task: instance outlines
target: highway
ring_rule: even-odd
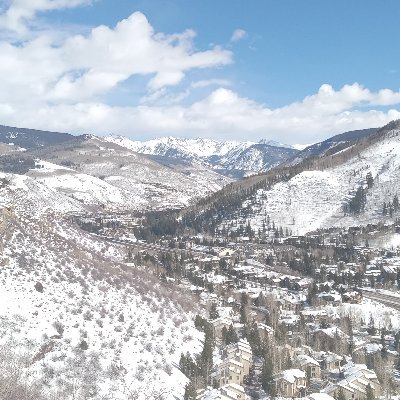
[[[123,245],[142,250],[150,251],[155,252],[172,252],[170,251],[182,252],[188,255],[203,257],[213,257],[210,253],[203,252],[198,250],[188,249],[182,249],[166,247],[153,243],[139,242],[141,241],[134,242],[130,240],[125,239],[121,239],[107,236],[93,234],[98,238],[114,243]]]
[[[400,311],[400,296],[396,296],[373,291],[369,290],[362,289],[362,295],[366,298],[378,302],[394,309],[398,311]]]

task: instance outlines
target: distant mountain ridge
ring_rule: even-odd
[[[268,170],[294,157],[299,151],[291,147],[291,146],[268,140],[262,140],[259,142],[246,141],[242,142],[236,141],[220,141],[202,138],[192,139],[169,137],[165,137],[142,142],[143,141],[134,141],[124,137],[118,136],[106,136],[105,140],[113,142],[139,153],[191,161],[192,162],[206,163],[223,174],[237,178],[247,175],[257,173]]]
[[[12,143],[16,146],[27,149],[33,149],[65,142],[74,139],[76,136],[66,133],[55,132],[24,128],[20,128],[0,125],[0,142],[8,144]]]
[[[313,144],[300,151],[293,160],[290,160],[290,164],[294,165],[310,157],[320,157],[324,155],[334,154],[339,151],[341,151],[350,146],[360,139],[367,137],[377,132],[380,128],[369,128],[367,129],[357,130],[345,132],[341,134],[336,135],[321,142]]]

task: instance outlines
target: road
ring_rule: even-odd
[[[130,240],[116,238],[107,236],[99,235],[94,235],[98,238],[114,243],[123,245],[142,250],[150,251],[155,252],[172,252],[170,251],[182,252],[188,255],[203,257],[213,257],[210,253],[203,252],[198,250],[188,249],[182,249],[166,247],[153,243],[139,242],[141,241],[134,242]]]
[[[368,290],[363,289],[362,292],[363,297],[378,302],[394,309],[398,311],[400,311],[400,296],[396,296]]]

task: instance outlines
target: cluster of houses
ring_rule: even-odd
[[[277,396],[285,398],[306,398],[310,400],[331,400],[340,398],[344,400],[367,400],[369,389],[376,399],[381,395],[381,386],[376,374],[373,370],[368,369],[365,364],[356,364],[350,358],[330,352],[314,351],[311,347],[305,346],[298,348],[292,348],[286,345],[285,350],[290,349],[290,354],[293,358],[293,367],[274,374],[273,379]],[[252,350],[247,340],[243,339],[236,343],[231,344],[221,349],[219,359],[215,365],[212,375],[212,379],[217,389],[202,392],[198,399],[205,400],[247,400],[251,398],[246,394],[245,387],[251,370],[258,361],[253,355]],[[220,332],[221,318],[214,321],[217,333]]]

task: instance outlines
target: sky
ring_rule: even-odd
[[[356,129],[382,126],[391,120],[400,118],[400,53],[398,49],[400,4],[399,0],[334,0],[133,0],[0,0],[0,124],[81,134],[88,133],[102,135],[115,134],[141,140],[164,136],[204,137],[222,140],[273,140],[290,144],[317,142],[338,133]]]

